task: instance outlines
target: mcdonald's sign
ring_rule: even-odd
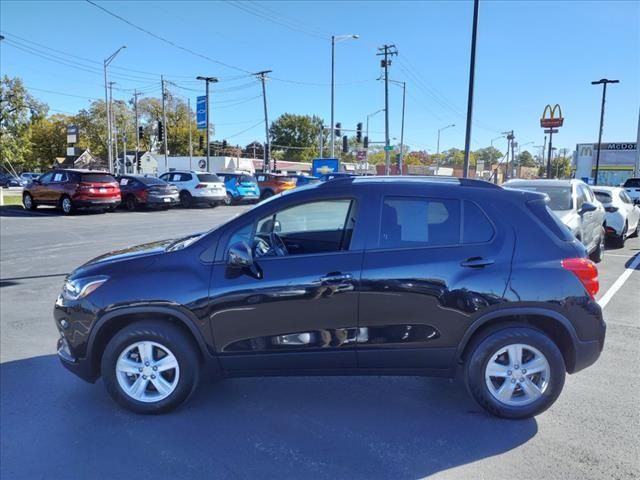
[[[559,104],[555,104],[552,108],[549,103],[544,109],[543,114],[540,120],[540,124],[542,128],[555,128],[563,126],[564,117],[563,119],[561,108]]]
[[[593,148],[590,146],[586,146],[586,145],[581,147],[579,152],[580,156],[592,156],[593,154]]]

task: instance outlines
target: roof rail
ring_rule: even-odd
[[[454,184],[462,186],[499,189],[502,187],[484,180],[454,177],[452,176],[352,176],[350,177],[342,177],[329,180],[322,184],[328,187],[342,185],[346,183],[359,183],[363,184],[370,183],[391,183],[395,182],[402,183],[429,183]]]

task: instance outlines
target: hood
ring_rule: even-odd
[[[77,271],[86,269],[93,266],[111,264],[129,260],[155,256],[167,252],[180,250],[186,247],[202,237],[203,233],[199,233],[176,239],[170,239],[153,242],[130,247],[123,249],[110,252],[94,258],[90,260],[77,269]]]

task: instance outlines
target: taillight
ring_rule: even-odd
[[[599,290],[599,286],[598,271],[595,263],[588,259],[584,258],[569,258],[561,261],[562,267],[571,272],[577,277],[591,296],[593,299]]]
[[[607,206],[609,207],[605,207],[605,211],[611,213],[618,211],[618,207],[612,206]]]
[[[200,189],[207,188],[207,185],[205,184],[200,183],[195,186],[196,189]]]
[[[93,185],[84,183],[80,183],[77,188],[76,190],[78,191],[85,192],[94,193],[95,191]]]

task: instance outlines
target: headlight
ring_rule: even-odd
[[[69,300],[78,300],[87,296],[101,286],[105,282],[108,280],[108,276],[93,276],[89,277],[84,277],[66,281],[63,288],[63,296]]]

